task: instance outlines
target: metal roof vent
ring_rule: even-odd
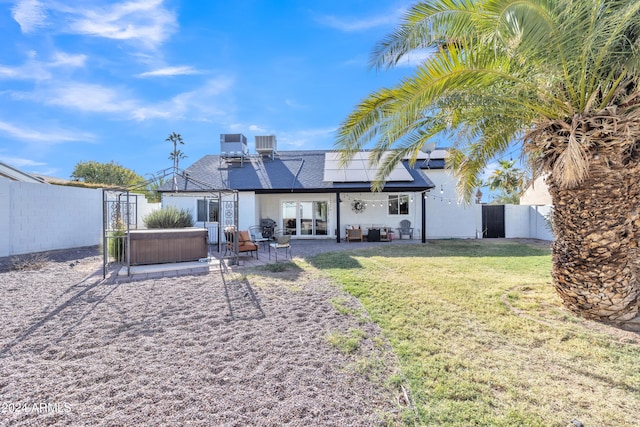
[[[257,153],[263,156],[269,156],[273,159],[277,149],[277,141],[275,135],[271,135],[267,136],[255,136],[255,145]]]

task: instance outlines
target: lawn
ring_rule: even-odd
[[[311,263],[338,282],[342,288],[359,299],[371,317],[381,328],[399,358],[402,374],[394,381],[408,383],[410,404],[405,411],[404,420],[407,425],[468,426],[473,425],[500,426],[637,426],[640,412],[640,335],[579,318],[565,310],[556,296],[550,277],[551,260],[549,248],[510,242],[466,241],[434,241],[424,245],[386,246],[348,253],[329,253],[316,256]]]

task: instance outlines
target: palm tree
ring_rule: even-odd
[[[405,156],[415,160],[422,145],[441,134],[455,140],[447,162],[459,178],[458,192],[468,201],[485,164],[520,145],[536,176],[545,173],[554,205],[553,282],[566,307],[589,318],[622,321],[636,317],[640,309],[640,251],[637,244],[640,237],[640,83],[640,2],[624,0],[435,0],[420,2],[407,11],[399,28],[376,45],[371,64],[378,68],[392,67],[415,50],[432,49],[432,55],[417,67],[414,74],[393,87],[380,89],[366,97],[342,123],[335,146],[342,150],[344,161],[372,142],[370,161],[381,165],[372,189],[380,189],[393,166]]]
[[[519,200],[525,179],[525,173],[515,166],[515,160],[506,160],[502,159],[498,161],[499,167],[492,174],[487,181],[490,190],[494,191],[499,190],[500,194],[498,198],[494,200],[494,203],[498,203],[519,204]]]
[[[176,191],[177,189],[177,175],[179,167],[179,160],[184,159],[186,156],[182,151],[177,148],[178,144],[183,145],[184,143],[180,134],[173,132],[166,138],[167,142],[173,143],[173,150],[170,154],[168,158],[173,161],[173,190]]]
[[[182,145],[185,143],[182,139],[181,135],[173,131],[166,139],[167,142],[173,143],[173,150],[174,151],[170,152],[169,159],[174,162],[174,167],[177,171],[179,164],[179,160],[183,159],[187,157],[182,151],[177,148],[178,144]]]

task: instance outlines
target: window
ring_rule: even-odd
[[[389,195],[388,200],[388,215],[409,215],[409,195]]]
[[[219,204],[217,200],[199,199],[197,202],[197,222],[218,222],[219,214]]]

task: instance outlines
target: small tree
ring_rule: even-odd
[[[78,162],[71,175],[72,179],[86,183],[99,184],[110,186],[129,187],[142,184],[145,181],[143,177],[139,175],[134,171],[118,164],[112,161],[108,163],[101,163],[94,161]]]

